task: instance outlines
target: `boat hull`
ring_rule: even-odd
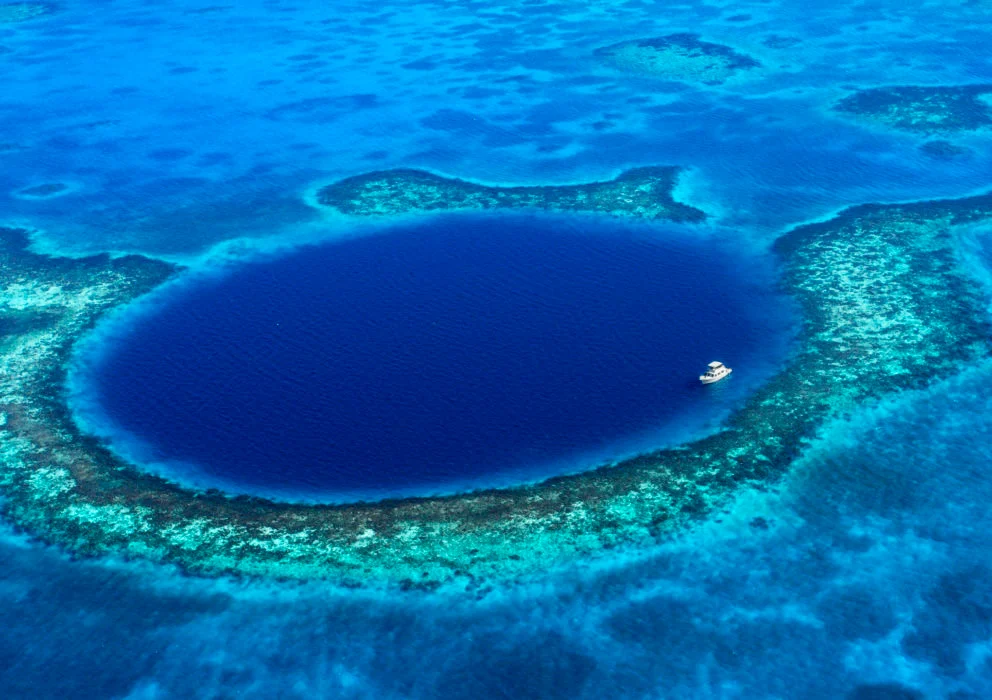
[[[732,373],[733,369],[728,369],[725,373],[712,377],[708,377],[704,375],[701,375],[700,378],[701,383],[705,385],[715,383],[727,377]]]

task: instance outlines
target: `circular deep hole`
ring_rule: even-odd
[[[182,483],[281,498],[328,501],[448,492],[527,481],[578,470],[684,438],[709,426],[780,365],[787,349],[792,307],[774,292],[773,265],[757,252],[701,239],[674,227],[627,225],[602,220],[539,216],[453,216],[390,228],[372,235],[299,249],[284,257],[247,263],[222,276],[195,276],[158,294],[157,302],[120,316],[93,337],[74,374],[75,406],[80,422],[124,456]],[[715,358],[736,369],[729,381],[703,388],[697,375]]]

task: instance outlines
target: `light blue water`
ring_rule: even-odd
[[[37,247],[68,253],[113,249],[188,256],[232,238],[309,238],[343,225],[300,203],[316,182],[382,167],[416,166],[485,181],[517,183],[571,182],[607,177],[628,166],[663,163],[692,167],[678,194],[759,245],[787,226],[857,202],[957,196],[989,187],[991,144],[987,134],[951,135],[971,156],[940,161],[918,151],[922,138],[855,124],[824,111],[849,86],[991,82],[988,2],[758,3],[551,2],[375,3],[357,0],[346,3],[252,3],[204,13],[188,2],[65,3],[52,19],[0,27],[4,89],[0,99],[0,141],[22,147],[0,152],[0,193],[55,181],[72,186],[63,196],[44,200],[5,197],[2,219],[38,228]],[[982,365],[963,377],[850,418],[773,492],[744,499],[717,523],[647,556],[559,573],[530,588],[493,595],[481,603],[404,595],[372,598],[326,590],[193,580],[159,568],[73,561],[11,535],[0,542],[0,677],[9,697],[450,697],[985,697],[991,693],[990,500],[989,368]],[[593,62],[592,49],[618,40],[690,30],[753,55],[769,68],[745,83],[699,88],[624,76]],[[771,49],[763,43],[771,35],[799,38],[791,49]]]
[[[918,154],[917,139],[856,126],[823,112],[848,86],[914,82],[981,82],[989,73],[980,5],[962,5],[959,16],[904,4],[850,10],[827,3],[778,7],[737,2],[726,9],[694,2],[656,12],[650,3],[545,4],[425,3],[395,5],[355,2],[344,6],[247,2],[225,10],[197,14],[195,3],[127,3],[100,4],[98,11],[74,5],[43,23],[0,30],[7,91],[0,101],[0,134],[25,149],[1,154],[0,193],[51,180],[75,185],[72,195],[41,201],[10,198],[6,214],[43,228],[46,244],[64,250],[131,249],[183,253],[238,236],[301,235],[318,216],[299,201],[317,178],[332,179],[379,167],[420,166],[480,180],[517,183],[569,182],[608,177],[624,167],[672,162],[698,169],[685,195],[724,214],[729,222],[765,232],[831,211],[850,202],[956,194],[979,186],[989,154],[987,139],[960,138],[978,151],[974,157],[944,163]],[[594,61],[592,49],[620,39],[693,30],[752,54],[768,68],[741,85],[702,89],[620,74]],[[790,49],[769,49],[763,41],[783,34],[803,39]],[[726,22],[720,16],[751,13],[750,23]],[[432,63],[430,72],[409,66],[420,59]]]

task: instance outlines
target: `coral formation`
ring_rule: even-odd
[[[973,154],[969,149],[944,140],[937,139],[923,143],[918,149],[926,155],[941,160],[952,160],[964,157]]]
[[[658,37],[622,42],[597,49],[595,55],[608,64],[620,70],[676,81],[718,84],[735,77],[742,72],[761,67],[758,61],[727,46],[703,41],[695,34],[681,33]]]
[[[317,194],[317,202],[350,215],[388,215],[414,211],[435,211],[464,209],[533,208],[554,211],[573,211],[632,216],[637,218],[682,221],[703,221],[706,214],[700,210],[675,201],[670,194],[681,169],[673,167],[647,167],[630,170],[610,181],[566,186],[488,186],[436,175],[424,171],[400,169],[374,172],[347,178],[321,188]]]
[[[0,24],[16,23],[30,20],[54,12],[54,6],[46,3],[23,2],[25,3],[8,3],[0,4]]]
[[[110,307],[125,303],[176,273],[174,267],[142,258],[64,260],[41,257],[28,251],[23,233],[6,229],[0,236],[0,484],[3,513],[26,530],[79,554],[115,554],[176,563],[195,573],[331,579],[348,586],[387,582],[404,587],[455,586],[481,595],[497,580],[511,579],[619,546],[637,546],[655,542],[721,505],[743,484],[769,484],[785,472],[825,422],[884,394],[927,385],[992,350],[984,296],[957,263],[952,227],[992,218],[992,194],[963,200],[855,207],[826,222],[799,227],[781,236],[775,247],[783,266],[782,286],[801,304],[804,321],[791,363],[747,400],[716,434],[675,449],[667,449],[585,473],[521,487],[452,496],[330,506],[284,504],[211,492],[193,493],[124,464],[76,428],[63,399],[65,368],[75,341]]]
[[[833,109],[838,112],[881,124],[896,129],[923,134],[975,130],[992,126],[992,112],[984,96],[992,93],[992,85],[967,85],[963,86],[893,86],[860,90],[840,100]]]
[[[25,198],[36,199],[42,199],[54,197],[68,192],[69,186],[62,183],[45,183],[39,185],[28,187],[17,191],[17,196]]]

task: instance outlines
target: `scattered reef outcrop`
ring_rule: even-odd
[[[664,219],[683,222],[703,221],[706,217],[703,211],[674,200],[671,194],[681,169],[674,167],[644,167],[628,171],[610,181],[558,186],[490,186],[437,175],[422,170],[402,169],[373,172],[344,179],[321,188],[317,193],[317,202],[346,214],[362,216],[389,215],[418,211],[429,212],[507,208],[531,208],[552,211],[587,212],[650,219]]]
[[[25,2],[21,3],[0,3],[0,24],[8,24],[26,21],[54,12],[55,6],[49,3]]]
[[[919,146],[919,151],[928,156],[940,160],[953,160],[963,158],[972,155],[972,151],[965,147],[960,146],[948,141],[940,139],[937,139],[925,142]]]
[[[992,84],[957,86],[893,86],[859,90],[840,100],[833,108],[837,112],[892,128],[926,135],[962,131],[971,131],[989,127],[992,123]]]
[[[622,71],[675,81],[720,84],[744,72],[759,68],[760,64],[757,60],[730,47],[701,40],[697,34],[679,33],[665,36],[626,41],[600,48],[595,51],[595,56],[612,67]]]
[[[69,186],[63,183],[45,183],[38,185],[32,186],[21,189],[16,192],[16,195],[23,198],[38,199],[45,199],[55,197],[64,194],[69,190]]]
[[[967,199],[853,207],[824,222],[801,226],[785,233],[774,246],[782,265],[781,285],[801,306],[803,321],[791,363],[759,390],[710,437],[587,472],[506,490],[334,506],[286,504],[213,492],[194,493],[125,464],[76,427],[63,400],[65,369],[75,342],[110,308],[127,302],[179,272],[167,264],[137,257],[72,260],[37,256],[29,250],[24,232],[0,229],[0,507],[6,517],[34,535],[80,555],[112,554],[176,563],[188,571],[208,575],[238,574],[293,579],[327,578],[343,585],[389,584],[415,588],[454,587],[481,595],[494,584],[618,547],[635,547],[657,542],[720,507],[743,485],[769,485],[785,472],[827,421],[892,392],[925,386],[992,352],[986,297],[959,264],[954,245],[954,226],[992,219],[992,194]]]

